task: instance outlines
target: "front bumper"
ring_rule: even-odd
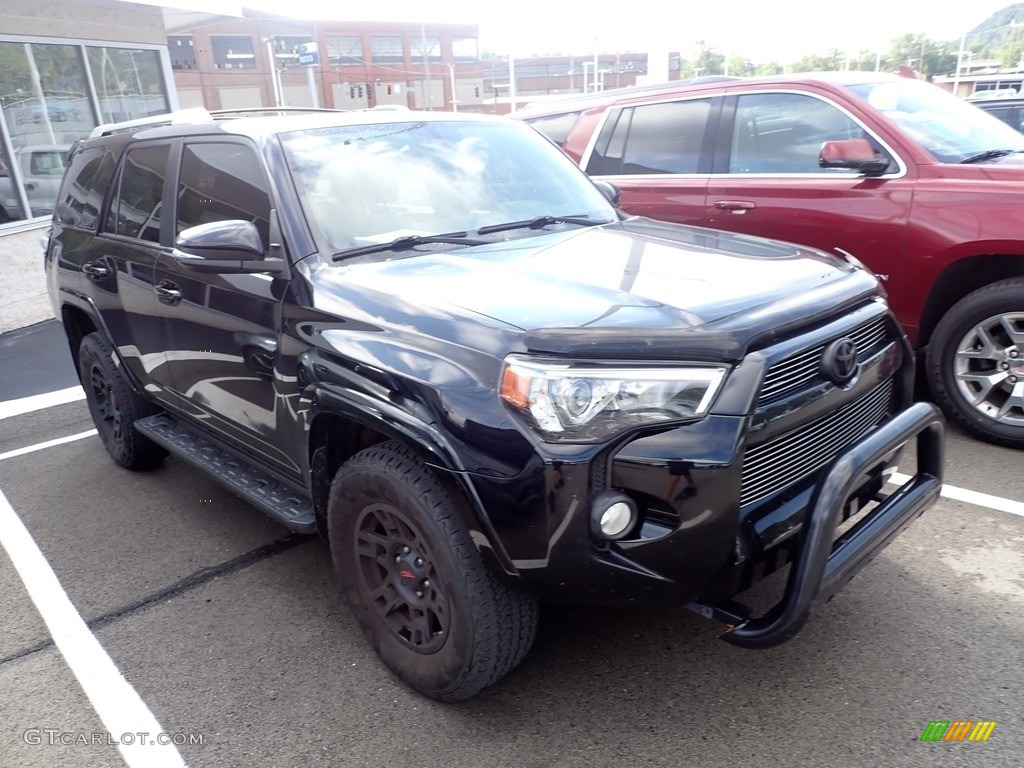
[[[741,469],[735,459],[743,441],[743,419],[716,417],[629,445],[628,460],[622,447],[569,461],[544,458],[511,483],[475,477],[476,485],[523,584],[547,602],[600,605],[684,605],[731,625],[725,639],[738,645],[766,648],[795,636],[817,604],[828,598],[938,498],[943,472],[943,419],[935,407],[920,402],[900,411],[837,455],[828,465],[779,495],[741,509],[737,500]],[[646,509],[633,538],[608,544],[595,540],[588,524],[595,490],[609,487],[628,492]],[[917,440],[918,470],[909,483],[863,515],[853,528],[833,542],[851,497],[862,500],[882,487],[884,466],[904,445]],[[785,593],[778,605],[764,617],[755,617],[731,598],[788,561],[793,563]],[[693,459],[679,477],[666,457],[683,455]]]
[[[806,622],[816,606],[826,601],[891,542],[901,532],[940,497],[944,461],[943,418],[932,404],[916,403],[834,460],[816,491],[810,513],[805,521],[782,600],[762,617],[745,616],[736,604],[716,607],[692,606],[700,612],[733,623],[723,638],[732,644],[747,648],[766,648],[785,642],[797,634]],[[850,529],[836,539],[836,533],[846,503],[862,476],[903,445],[917,439],[917,471],[903,486],[888,496]]]

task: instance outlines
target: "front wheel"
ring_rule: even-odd
[[[343,591],[365,635],[386,665],[410,687],[429,697],[443,701],[457,701],[469,698],[510,672],[527,653],[535,637],[538,615],[536,602],[526,594],[497,580],[484,564],[446,490],[411,450],[395,442],[386,442],[361,451],[342,466],[332,484],[328,512],[329,539],[333,560]]]
[[[1008,279],[984,287],[968,295],[952,307],[938,324],[930,341],[926,361],[926,371],[930,387],[938,403],[952,420],[974,435],[994,444],[1020,448],[1024,446],[1024,279]]]

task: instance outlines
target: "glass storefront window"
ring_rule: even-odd
[[[7,39],[0,41],[0,224],[52,214],[71,144],[87,136],[98,122],[113,122],[167,113],[169,105],[160,52],[154,48],[116,47],[32,42]],[[89,72],[96,91],[90,92]]]
[[[169,109],[161,74],[161,66],[158,52],[154,50],[87,46],[87,51],[90,69],[97,92],[102,121],[106,123],[134,119],[166,113]]]
[[[31,43],[0,42],[0,108],[13,157],[1,143],[3,168],[0,172],[0,223],[32,217],[49,215],[52,211],[65,165],[67,152],[73,142],[85,136],[95,125],[78,46]],[[18,177],[29,206],[26,211],[16,185]]]

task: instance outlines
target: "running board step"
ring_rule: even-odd
[[[134,426],[142,434],[194,466],[205,471],[233,492],[290,530],[302,533],[316,533],[316,526],[312,501],[290,486],[280,481],[238,454],[215,443],[195,430],[164,413],[135,421]]]

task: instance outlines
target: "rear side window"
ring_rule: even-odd
[[[183,151],[180,178],[177,193],[177,218],[175,236],[187,228],[210,222],[237,219],[254,222],[266,247],[269,241],[270,196],[260,160],[254,148],[248,145],[222,142],[186,144]]]
[[[534,127],[558,145],[563,146],[581,113],[577,112],[548,116],[525,120],[528,124]]]
[[[698,172],[702,145],[710,111],[710,99],[692,99],[624,108],[618,115],[612,115],[605,125],[587,169],[589,174],[604,175],[693,174]]]
[[[56,208],[56,220],[65,225],[95,231],[97,226],[101,207],[112,178],[115,165],[114,156],[107,148],[97,147],[80,151],[74,155],[59,196]]]
[[[160,223],[163,187],[169,151],[169,145],[135,147],[128,151],[124,163],[117,197],[112,202],[104,231],[124,236],[155,242],[160,242]]]

